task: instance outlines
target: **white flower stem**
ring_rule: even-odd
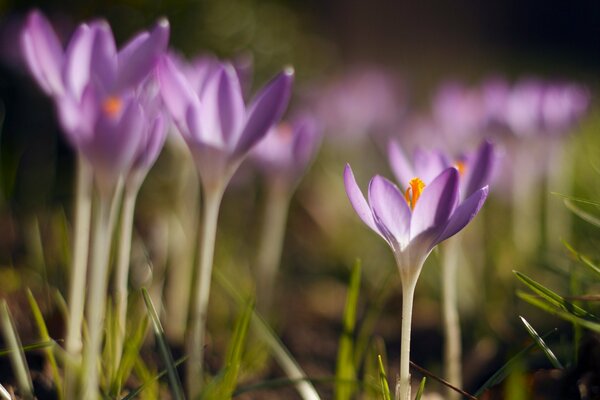
[[[65,364],[65,398],[73,398],[77,386],[76,371],[76,365],[80,360],[82,345],[82,325],[84,310],[87,267],[90,233],[90,227],[92,195],[92,168],[83,157],[79,156],[77,161],[74,226],[73,237],[73,250],[68,299],[69,312],[66,327],[66,335],[65,346],[67,354],[71,357],[74,362]]]
[[[93,400],[97,398],[99,394],[98,389],[99,385],[98,368],[101,355],[101,349],[108,281],[108,267],[110,250],[111,222],[111,207],[115,202],[111,201],[111,196],[100,195],[94,223],[92,252],[88,299],[86,306],[89,337],[84,349],[84,367],[83,394],[81,398]]]
[[[457,275],[458,261],[460,250],[460,242],[459,238],[455,237],[447,240],[443,247],[442,284],[442,299],[444,332],[445,338],[444,357],[445,377],[447,381],[456,387],[462,387],[462,376],[461,363],[462,353],[460,324],[457,300]],[[445,397],[449,400],[458,400],[461,394],[449,388]]]
[[[204,191],[204,199],[201,228],[199,263],[198,269],[195,274],[194,284],[190,299],[190,318],[186,338],[186,351],[189,358],[187,365],[187,389],[189,398],[196,398],[200,395],[203,384],[203,372],[205,333],[212,272],[216,232],[220,205],[223,193],[223,188],[219,187]]]
[[[257,308],[262,315],[269,315],[272,304],[276,278],[279,267],[285,235],[288,211],[290,199],[289,191],[285,185],[281,185],[276,182],[272,182],[268,187],[267,197],[265,206],[264,215],[257,259],[257,277],[256,281],[257,289]]]
[[[396,386],[395,394],[396,400],[410,400],[411,396],[410,354],[412,316],[414,295],[418,273],[417,276],[411,277],[404,276],[402,280],[402,312],[401,341],[400,370],[399,377]]]
[[[132,233],[135,207],[138,192],[137,188],[131,190],[125,189],[121,215],[119,246],[115,278],[115,286],[114,291],[118,325],[116,336],[114,341],[115,349],[114,367],[113,371],[117,371],[120,363],[125,335],[126,329],[128,297],[128,282],[130,262]]]

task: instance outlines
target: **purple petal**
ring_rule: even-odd
[[[59,122],[69,142],[75,149],[79,149],[83,141],[90,137],[93,131],[93,127],[97,112],[99,108],[98,100],[93,85],[88,84],[85,88],[80,100],[67,95],[56,97],[56,104]]]
[[[459,174],[456,168],[449,168],[445,170],[428,185],[424,189],[414,208],[411,221],[410,233],[410,237],[414,238],[418,235],[430,229],[435,229],[445,226],[448,219],[454,210],[458,201],[459,189]]]
[[[190,104],[198,100],[197,95],[193,92],[189,83],[185,77],[177,68],[168,56],[163,56],[159,61],[157,70],[157,74],[162,98],[173,119],[180,129],[185,125],[187,111]]]
[[[202,124],[202,114],[204,111],[204,107],[197,101],[193,101],[189,106],[186,112],[186,120],[185,118],[186,129],[182,133],[188,144],[205,144],[213,146],[220,147],[221,142],[215,143],[210,140],[215,138],[215,136],[210,136],[204,132]]]
[[[235,151],[238,156],[243,155],[266,134],[270,127],[280,119],[287,106],[291,93],[294,71],[290,67],[277,75],[277,76],[259,92],[249,109],[246,125],[241,135]]]
[[[405,248],[409,241],[410,222],[411,218],[411,212],[404,197],[395,185],[386,179],[380,176],[375,176],[370,182],[368,191],[369,203],[377,225],[380,229],[388,238],[388,242],[393,243],[398,243],[401,249]]]
[[[59,40],[48,21],[40,11],[34,10],[28,16],[21,38],[21,43],[24,57],[27,65],[33,76],[44,92],[50,95],[58,95],[62,94],[64,90],[61,74],[64,54]]]
[[[320,137],[321,136],[317,121],[311,116],[305,115],[294,121],[293,124],[295,131],[292,153],[296,168],[301,169],[305,168],[314,155],[319,145]]]
[[[396,141],[391,140],[388,144],[388,157],[392,171],[394,174],[396,179],[402,187],[406,187],[411,179],[416,176],[414,171],[409,162],[400,148],[400,147]]]
[[[92,47],[91,72],[92,77],[98,80],[99,85],[103,88],[109,91],[113,91],[116,80],[117,68],[118,63],[117,58],[116,44],[110,26],[105,21],[101,21],[96,25],[94,41]]]
[[[240,85],[237,75],[232,65],[224,64],[210,79],[200,99],[203,108],[203,112],[201,116],[202,128],[206,135],[215,136],[219,136],[219,139],[212,137],[211,142],[216,143],[223,143],[228,148],[233,150],[239,138],[245,118],[245,108]]]
[[[469,170],[467,172],[468,176],[466,189],[464,195],[463,193],[464,198],[468,197],[479,189],[489,184],[494,165],[494,147],[492,143],[486,140],[480,146],[473,161],[472,165],[468,166]]]
[[[362,221],[374,231],[386,239],[377,226],[373,217],[373,214],[365,198],[357,184],[351,168],[349,164],[347,164],[344,171],[344,183],[346,192],[352,206]]]
[[[416,149],[414,153],[414,169],[415,175],[412,177],[418,177],[421,179],[427,184],[431,183],[439,174],[449,166],[442,153],[437,151],[425,151],[421,149]]]
[[[450,218],[447,225],[441,235],[437,238],[436,242],[439,243],[457,233],[465,227],[477,214],[483,205],[488,195],[488,186],[486,186],[476,191],[458,206]]]
[[[146,136],[140,145],[133,168],[137,168],[146,170],[150,169],[158,157],[163,147],[166,137],[166,126],[165,119],[162,115],[158,115],[152,122],[147,132]]]
[[[155,67],[160,55],[166,50],[169,38],[169,23],[167,19],[160,19],[151,33],[145,32],[139,34],[130,41],[118,54],[118,76],[116,85],[118,91],[127,88],[132,88],[143,80],[150,72]]]
[[[91,65],[92,49],[94,38],[94,31],[95,27],[92,28],[85,24],[81,24],[77,29],[70,41],[66,51],[65,68],[63,72],[63,76],[68,90],[75,98],[80,98],[86,85],[89,82]]]

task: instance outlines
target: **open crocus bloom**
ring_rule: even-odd
[[[368,190],[368,203],[356,183],[351,167],[347,165],[344,172],[344,178],[346,191],[352,205],[362,221],[383,238],[393,250],[403,282],[416,279],[426,258],[436,245],[460,231],[473,219],[483,205],[488,193],[488,186],[480,188],[463,201],[459,200],[459,171],[453,167],[445,169],[426,186],[421,180],[412,179],[409,187],[404,194],[390,181],[378,175],[371,179]]]
[[[237,73],[231,64],[219,63],[207,79],[201,90],[196,90],[187,77],[168,56],[164,56],[159,63],[158,74],[162,97],[171,116],[190,149],[202,178],[202,182],[205,188],[224,187],[250,149],[264,136],[272,125],[278,121],[286,107],[289,100],[294,72],[290,67],[279,74],[259,92],[247,108],[244,102],[241,85]]]
[[[412,164],[405,156],[397,142],[391,140],[388,146],[388,157],[393,172],[398,182],[405,185],[414,177],[418,176],[426,185],[446,168],[453,166],[458,169],[460,176],[460,198],[466,198],[482,187],[489,184],[496,162],[497,156],[493,145],[490,141],[484,140],[477,150],[462,157],[452,162],[448,156],[440,151],[427,151],[420,149],[415,150]]]

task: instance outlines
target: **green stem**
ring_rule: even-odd
[[[128,281],[130,261],[132,234],[135,206],[138,192],[137,188],[132,190],[125,190],[125,194],[122,207],[118,254],[115,278],[115,286],[114,291],[117,316],[117,333],[115,339],[115,346],[114,371],[116,372],[120,363],[125,336],[127,316],[128,294]]]
[[[204,356],[205,334],[212,271],[216,232],[220,205],[223,194],[223,188],[218,187],[211,190],[205,190],[200,244],[199,265],[195,275],[195,279],[190,302],[190,319],[186,337],[186,350],[189,357],[187,365],[187,389],[189,398],[196,398],[200,395],[203,383],[203,366]]]
[[[457,237],[448,239],[444,245],[443,250],[442,283],[442,297],[443,317],[445,340],[444,357],[445,377],[447,381],[456,387],[462,387],[461,354],[462,354],[461,341],[461,334],[457,300],[457,277],[458,259],[460,251],[460,241]],[[447,400],[457,400],[461,397],[458,392],[448,388],[446,396]]]
[[[77,168],[75,200],[75,217],[73,237],[73,253],[68,301],[69,308],[68,319],[66,326],[66,334],[65,347],[67,352],[76,363],[66,363],[65,370],[65,398],[74,398],[77,383],[76,374],[76,366],[80,359],[82,347],[82,325],[84,310],[87,268],[89,244],[92,195],[92,168],[83,157],[79,156],[77,160]]]
[[[396,400],[410,400],[411,392],[410,358],[411,327],[412,323],[412,315],[414,295],[418,274],[415,276],[408,277],[404,276],[402,280],[402,315],[401,338],[400,371],[398,380],[396,386]]]
[[[257,289],[257,308],[261,314],[266,316],[270,313],[273,300],[273,293],[275,286],[275,282],[281,258],[282,249],[285,237],[286,225],[290,199],[289,190],[283,185],[278,185],[276,182],[269,185],[268,190],[263,222],[257,259],[257,277],[256,281]]]

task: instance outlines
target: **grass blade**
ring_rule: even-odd
[[[555,192],[550,192],[554,195],[556,195],[563,198],[568,201],[591,205],[598,207],[600,207],[600,202],[588,199],[571,196]]]
[[[52,339],[49,335],[47,327],[38,304],[30,289],[27,289],[27,296],[33,315],[35,323],[37,326],[40,337],[43,341],[52,341]],[[52,347],[44,350],[51,369],[53,380],[56,387],[57,394],[59,399],[63,400],[62,380],[54,354]]]
[[[583,220],[597,227],[600,227],[600,218],[586,211],[574,204],[574,202],[568,199],[564,199],[564,203],[567,208],[577,216]]]
[[[516,276],[520,280],[533,291],[554,306],[570,313],[578,317],[596,320],[598,321],[597,317],[578,306],[568,301],[553,291],[523,274],[517,271],[512,271]]]
[[[582,262],[584,266],[588,267],[593,273],[600,277],[600,266],[599,266],[592,262],[589,258],[575,250],[570,244],[563,240],[562,242],[567,249],[571,252],[573,256],[581,262]]]
[[[423,395],[426,383],[426,377],[423,377],[420,383],[419,388],[416,395],[415,400],[421,400],[422,395]]]
[[[127,379],[134,367],[136,359],[139,357],[139,352],[143,344],[149,324],[149,319],[147,315],[144,315],[139,323],[135,324],[135,328],[131,336],[126,339],[124,345],[123,354],[114,381],[112,382],[111,393],[118,394],[121,392],[122,386]]]
[[[303,400],[320,400],[318,393],[302,369],[265,320],[254,309],[251,321],[252,327],[271,350],[273,356],[290,380],[297,381],[296,389]],[[222,273],[218,270],[213,272],[213,278],[230,296],[241,307],[245,302],[238,292]]]
[[[384,366],[383,363],[381,355],[378,355],[379,373],[380,382],[381,388],[381,392],[383,400],[391,400],[391,395]]]
[[[0,320],[2,327],[4,338],[10,350],[9,356],[17,382],[17,386],[25,399],[34,399],[33,389],[33,385],[30,373],[25,358],[24,352],[17,333],[7,304],[5,300],[3,299],[0,304]]]
[[[166,366],[168,379],[173,397],[176,400],[182,400],[185,398],[182,387],[170,350],[169,350],[166,337],[155,308],[146,289],[142,287],[142,294],[150,319],[151,319],[157,342],[160,354]]]
[[[23,346],[17,350],[20,351],[25,351],[23,352],[34,351],[55,346],[56,342],[52,340],[48,341],[38,342]],[[0,349],[0,357],[9,355],[14,352],[14,349],[10,348],[6,349]]]
[[[564,368],[560,362],[545,342],[539,335],[536,330],[532,327],[524,317],[520,316],[521,321],[532,338],[545,354],[548,359],[553,366],[558,369],[562,369]]]
[[[356,379],[356,374],[354,362],[354,343],[353,334],[355,329],[356,319],[356,311],[360,289],[361,273],[361,262],[357,260],[352,270],[348,290],[344,311],[343,320],[343,328],[339,343],[336,366],[335,376],[337,381],[352,381]],[[351,398],[355,389],[352,385],[344,384],[335,385],[335,400],[346,400]]]
[[[534,348],[538,345],[536,343],[532,343],[520,351],[510,359],[487,380],[479,389],[475,392],[474,397],[478,398],[482,394],[489,388],[501,382],[512,372],[513,368],[519,367],[523,357]],[[541,336],[542,339],[546,339],[558,330],[555,329],[549,332],[548,332]]]
[[[120,399],[122,400],[131,400],[135,398],[142,393],[142,392],[151,382],[155,382],[167,375],[168,371],[166,368],[159,373],[155,376],[150,379],[146,380],[143,384],[139,386],[130,392],[125,396]],[[189,358],[185,356],[174,362],[175,368],[182,364]],[[134,359],[134,365],[136,361],[139,359]]]

